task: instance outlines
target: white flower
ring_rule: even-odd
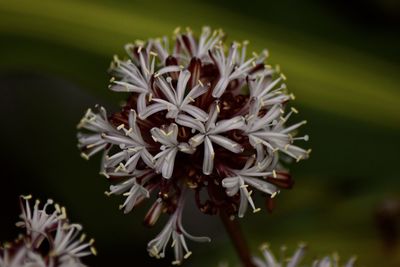
[[[248,134],[250,143],[258,152],[260,155],[260,150],[263,146],[274,152],[278,150],[292,157],[298,161],[308,158],[309,154],[312,150],[305,150],[297,146],[293,145],[293,142],[297,140],[303,140],[308,141],[309,137],[306,135],[302,137],[295,137],[291,134],[298,128],[306,123],[306,120],[286,128],[284,124],[293,113],[299,112],[294,108],[284,117],[281,116],[283,111],[280,105],[274,105],[267,111],[263,117],[258,117],[259,111],[261,107],[257,102],[252,109],[252,113],[246,118],[247,124],[243,129]]]
[[[284,94],[284,90],[286,90],[286,84],[281,82],[285,80],[285,76],[282,76],[273,80],[269,77],[265,75],[260,75],[253,79],[249,79],[249,87],[250,97],[256,99],[262,107],[267,108],[265,107],[270,107],[274,105],[279,105],[295,97],[292,95]],[[277,85],[280,85],[277,89]]]
[[[32,211],[29,201],[33,197],[29,196],[21,196],[21,204],[22,214],[20,215],[21,221],[17,223],[17,227],[22,227],[26,229],[26,233],[11,243],[6,243],[5,247],[0,249],[0,267],[84,267],[80,260],[81,258],[92,254],[97,254],[93,246],[93,238],[88,242],[85,241],[85,235],[81,234],[82,226],[75,224],[70,224],[67,218],[65,208],[53,203],[53,200],[48,200],[42,209],[39,206],[41,201],[36,201]],[[48,209],[54,209],[49,214]]]
[[[23,261],[24,261],[27,254],[27,249],[24,247],[20,247],[13,256],[11,256],[8,248],[3,249],[2,254],[4,255],[0,255],[0,266],[3,267],[19,267],[23,266]]]
[[[182,225],[182,221],[183,201],[182,197],[179,202],[178,206],[176,210],[170,217],[168,221],[161,232],[152,240],[148,244],[148,251],[151,257],[161,258],[165,257],[165,251],[168,244],[171,240],[171,245],[174,249],[175,259],[172,263],[174,265],[179,265],[182,263],[183,259],[187,259],[192,253],[188,248],[185,238],[198,242],[209,242],[212,240],[207,237],[199,237],[193,236],[185,231]]]
[[[221,40],[225,33],[221,30],[215,30],[212,32],[210,28],[206,26],[202,28],[202,32],[199,38],[198,43],[193,35],[191,30],[187,28],[187,32],[185,35],[179,34],[180,28],[178,28],[174,31],[177,35],[177,40],[180,45],[184,50],[186,55],[187,60],[194,57],[198,58],[205,61],[210,61],[209,54],[208,56],[208,51],[214,48]],[[179,55],[177,51],[175,51],[174,55]]]
[[[75,224],[68,224],[60,222],[55,233],[55,236],[52,242],[53,249],[50,252],[50,254],[60,257],[60,261],[70,260],[70,258],[78,259],[79,258],[93,254],[97,254],[96,251],[92,245],[94,242],[93,238],[88,242],[84,241],[86,235],[81,235],[82,226]]]
[[[186,112],[198,120],[205,121],[207,118],[207,113],[195,106],[190,104],[195,99],[205,93],[208,88],[200,83],[193,88],[185,95],[185,93],[190,76],[190,71],[185,70],[180,72],[177,84],[175,89],[171,82],[171,76],[166,79],[159,75],[156,79],[156,84],[166,98],[165,100],[161,98],[151,98],[156,103],[146,107],[139,115],[140,119],[145,119],[149,116],[159,111],[167,110],[166,118],[177,118],[178,114],[182,112]]]
[[[110,89],[117,92],[129,92],[138,93],[137,109],[140,114],[146,107],[146,96],[150,96],[154,93],[151,88],[151,79],[153,75],[162,75],[169,72],[180,71],[180,66],[167,66],[155,72],[155,60],[158,55],[150,50],[152,47],[152,42],[150,42],[145,51],[141,45],[137,50],[137,56],[133,51],[135,47],[131,44],[126,45],[125,48],[128,53],[136,63],[134,64],[131,60],[123,61],[119,60],[115,55],[111,69],[115,76],[121,80],[117,80],[113,77],[110,82],[111,82]],[[136,67],[137,63],[141,68]]]
[[[220,78],[214,88],[212,95],[217,98],[221,97],[225,91],[229,83],[233,80],[246,77],[253,68],[256,67],[256,61],[262,61],[266,58],[263,54],[262,56],[255,55],[246,61],[244,63],[244,56],[243,54],[240,61],[238,54],[238,50],[239,44],[235,42],[231,45],[227,58],[225,54],[223,47],[221,46],[216,47],[215,52],[210,54],[210,56],[217,67],[219,71]]]
[[[118,175],[123,178],[131,177],[130,178],[116,185],[110,185],[110,191],[105,194],[109,196],[109,195],[113,194],[118,195],[123,195],[126,197],[125,202],[118,208],[124,209],[124,213],[128,213],[137,205],[143,200],[150,197],[150,193],[154,188],[154,186],[147,184],[155,175],[154,173],[148,170],[135,170],[132,174],[121,172],[113,174],[109,174],[115,177]]]
[[[299,140],[308,140],[308,136],[295,137],[299,128],[304,122],[286,126],[287,121],[295,109],[285,115],[286,104],[295,97],[286,91],[285,76],[264,62],[269,55],[266,50],[259,54],[253,52],[251,56],[247,56],[248,41],[234,42],[226,49],[221,29],[213,32],[205,26],[197,39],[190,29],[175,31],[173,41],[166,37],[135,42],[124,47],[130,59],[122,61],[115,56],[110,69],[112,76],[109,88],[114,91],[128,93],[128,99],[119,112],[107,116],[102,107],[97,115],[90,111],[85,115],[79,126],[84,132],[78,134],[79,146],[83,156],[87,158],[99,151],[103,151],[100,173],[114,183],[106,194],[122,195],[126,198],[120,207],[126,214],[154,193],[157,198],[144,219],[147,224],[153,225],[162,213],[172,214],[166,227],[150,246],[153,255],[162,256],[166,243],[172,238],[175,244],[177,263],[188,253],[184,237],[190,237],[176,225],[180,220],[180,210],[176,206],[182,199],[183,192],[188,189],[195,191],[195,203],[203,213],[216,214],[222,209],[226,209],[229,216],[243,216],[249,204],[254,212],[258,211],[253,201],[251,189],[256,189],[268,198],[273,197],[279,192],[279,188],[289,188],[293,182],[279,162],[292,157],[298,161],[307,158],[310,151],[301,148],[294,143]],[[226,190],[226,197],[219,194]]]
[[[342,265],[339,265],[339,256],[336,254],[331,255],[333,256],[327,256],[320,260],[315,260],[312,266],[313,267],[338,267]],[[349,259],[343,267],[353,267],[356,261],[356,257],[353,257]]]
[[[190,154],[194,153],[194,149],[186,143],[179,143],[177,140],[178,130],[178,126],[175,124],[170,124],[165,130],[157,128],[152,128],[151,133],[154,140],[162,144],[161,151],[153,158],[156,160],[155,167],[158,172],[161,172],[163,177],[167,179],[171,177],[173,172],[176,155],[179,151]]]
[[[20,216],[22,221],[16,223],[16,226],[26,228],[27,233],[30,237],[32,243],[35,247],[39,247],[42,242],[46,237],[46,231],[55,229],[59,221],[66,218],[65,209],[58,206],[52,213],[48,214],[47,212],[47,208],[54,203],[50,198],[42,208],[39,207],[41,201],[36,200],[32,211],[31,209],[29,201],[33,196],[29,195],[27,196],[21,196],[20,200],[20,204],[22,212]]]
[[[176,120],[177,123],[184,126],[189,127],[195,130],[199,131],[199,133],[192,137],[189,141],[191,146],[196,147],[203,143],[204,143],[203,173],[208,175],[212,173],[215,154],[212,143],[217,144],[226,149],[234,153],[238,153],[243,151],[242,146],[236,142],[222,135],[224,133],[236,129],[242,128],[244,124],[244,118],[240,116],[235,117],[227,120],[223,120],[216,122],[220,110],[217,101],[210,108],[208,119],[204,124],[197,120],[185,115],[180,115]]]
[[[268,176],[276,175],[274,171],[265,171],[269,164],[269,159],[267,158],[260,162],[256,162],[254,158],[250,158],[246,163],[243,169],[239,170],[230,169],[229,172],[231,172],[233,176],[229,176],[223,179],[222,182],[223,187],[226,188],[227,195],[231,197],[235,195],[240,191],[240,204],[238,212],[238,217],[243,217],[247,209],[249,203],[253,209],[254,213],[259,211],[260,209],[256,208],[251,196],[253,192],[248,190],[248,185],[260,191],[270,195],[271,195],[272,199],[279,191],[276,186],[262,179]]]
[[[117,132],[103,133],[102,138],[107,141],[111,144],[119,146],[122,150],[114,155],[106,157],[104,163],[104,168],[114,167],[118,165],[123,161],[125,161],[125,164],[119,166],[123,169],[125,169],[129,172],[135,170],[139,159],[141,159],[150,167],[154,166],[153,161],[154,161],[152,155],[147,151],[148,144],[144,141],[142,137],[141,132],[136,122],[136,118],[137,116],[135,110],[130,110],[128,120],[128,130],[123,123],[116,128],[121,129],[126,133]]]
[[[265,244],[260,247],[263,256],[263,260],[257,257],[253,257],[253,261],[256,267],[300,267],[304,266],[317,267],[340,267],[339,262],[339,258],[337,254],[335,254],[331,257],[327,256],[320,260],[315,260],[312,265],[305,265],[301,263],[305,255],[306,250],[306,246],[304,244],[300,244],[298,248],[290,258],[286,258],[285,254],[286,246],[281,248],[281,256],[279,260],[275,258],[275,257],[269,248],[269,244]],[[342,267],[353,267],[357,258],[353,257]]]
[[[279,260],[276,259],[273,254],[270,250],[268,245],[266,244],[262,246],[261,247],[261,251],[263,255],[264,259],[261,259],[257,257],[254,257],[253,260],[256,266],[259,267],[300,267],[300,265],[299,265],[305,254],[306,245],[300,244],[299,247],[295,252],[292,257],[288,259],[283,256],[284,257]],[[283,247],[282,246],[282,253],[283,255],[286,249],[287,248]]]
[[[81,120],[77,127],[79,129],[84,129],[89,131],[92,133],[83,133],[79,132],[78,135],[79,144],[78,147],[82,150],[81,156],[86,159],[99,152],[106,148],[108,144],[107,141],[102,138],[102,133],[119,133],[110,123],[109,124],[106,110],[101,106],[98,113],[94,113],[91,109],[88,109],[84,116]]]

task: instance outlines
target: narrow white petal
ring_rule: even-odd
[[[206,132],[205,131],[204,125],[200,121],[193,118],[187,115],[180,114],[175,120],[177,124],[188,127],[192,129],[194,129],[202,133]]]
[[[195,106],[191,105],[186,105],[182,107],[182,111],[184,111],[191,115],[194,119],[201,121],[206,121],[208,117],[208,114],[201,109]]]
[[[215,158],[214,150],[212,144],[210,140],[207,136],[205,136],[204,141],[204,149],[203,168],[203,173],[207,175],[211,174],[213,170],[214,156]]]
[[[212,142],[217,144],[234,153],[239,153],[243,151],[243,149],[241,145],[236,142],[232,141],[232,140],[221,135],[209,135],[209,138]]]
[[[177,148],[171,148],[165,158],[162,169],[162,174],[164,178],[169,179],[172,175],[174,167],[176,154],[177,154],[178,150]]]
[[[156,113],[164,110],[168,110],[168,106],[162,103],[154,103],[156,104],[152,104],[146,107],[145,108],[140,114],[139,112],[139,116],[141,119],[145,119],[150,116]]]
[[[185,94],[187,84],[191,75],[189,71],[187,70],[185,70],[181,72],[178,79],[177,88],[176,90],[177,94],[176,95],[177,103],[181,103],[183,102],[183,98]]]

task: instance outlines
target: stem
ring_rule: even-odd
[[[240,259],[244,267],[255,267],[254,263],[252,261],[250,252],[248,246],[244,237],[237,219],[232,220],[230,219],[228,214],[222,209],[219,210],[220,217],[225,227],[225,228],[229,235],[231,240],[232,241]]]

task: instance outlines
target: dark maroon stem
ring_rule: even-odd
[[[231,220],[228,214],[222,209],[219,210],[220,217],[225,227],[225,228],[229,235],[231,240],[232,241],[240,259],[244,267],[256,267],[252,261],[250,252],[248,246],[244,237],[237,219]]]

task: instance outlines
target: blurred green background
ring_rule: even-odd
[[[308,260],[336,251],[344,258],[357,254],[359,266],[400,266],[399,228],[400,206],[399,152],[400,146],[400,50],[400,2],[395,0],[283,1],[144,1],[6,0],[0,0],[0,115],[2,148],[0,241],[11,240],[17,233],[14,224],[19,213],[17,195],[31,193],[43,199],[50,197],[67,206],[72,220],[83,224],[88,234],[96,238],[99,255],[85,261],[92,266],[169,266],[170,260],[157,261],[148,257],[145,245],[161,230],[162,221],[153,229],[145,229],[141,223],[146,206],[124,216],[117,208],[122,199],[117,197],[107,198],[103,193],[108,187],[108,181],[98,174],[99,158],[87,162],[81,159],[76,147],[75,126],[87,108],[97,103],[115,111],[124,96],[107,91],[108,77],[106,71],[113,54],[123,55],[123,46],[126,42],[171,34],[176,26],[189,26],[197,32],[205,25],[224,28],[229,40],[251,40],[251,49],[258,51],[265,47],[270,50],[269,64],[279,64],[288,78],[289,89],[298,97],[292,104],[301,111],[297,119],[307,119],[309,123],[301,130],[312,136],[309,145],[313,148],[312,159],[293,166],[292,171],[296,181],[295,189],[280,193],[276,210],[272,213],[249,214],[241,222],[255,252],[261,242],[268,241],[276,253],[283,244],[293,251],[300,240],[309,243]],[[184,223],[189,232],[200,235],[205,234],[214,238],[211,244],[189,244],[194,253],[185,266],[215,266],[223,260],[235,265],[238,261],[218,219],[200,215],[195,209],[188,208]],[[260,198],[257,205],[263,206]]]

